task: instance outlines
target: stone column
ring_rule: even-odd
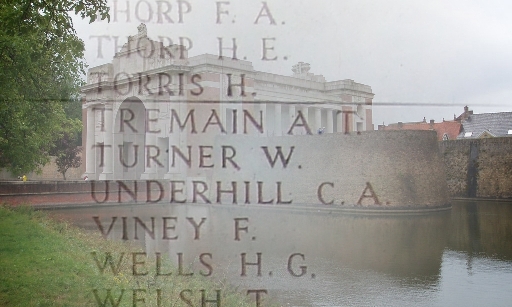
[[[288,122],[285,128],[285,129],[284,133],[287,134],[292,126],[293,123],[297,115],[296,114],[296,109],[295,105],[291,104],[289,104],[288,107]]]
[[[322,127],[322,108],[315,108],[315,123],[314,125],[310,125],[312,126],[311,129],[315,131],[312,131],[318,133],[319,129],[321,129]]]
[[[95,173],[96,167],[95,163],[96,163],[95,155],[96,151],[95,144],[95,113],[92,106],[88,106],[87,109],[87,117],[86,152],[86,176],[91,180],[96,179],[96,175]]]
[[[267,108],[267,103],[260,103],[258,106],[258,111],[257,113],[258,115],[261,110],[263,113],[263,126],[265,130],[263,131],[266,133],[262,134],[259,134],[258,132],[257,136],[264,137],[270,136],[272,135],[272,131],[269,130],[272,129],[271,125],[269,124],[272,119],[269,119],[269,114]],[[242,123],[243,121],[243,113],[242,115]]]
[[[274,111],[274,119],[275,126],[274,128],[276,137],[277,136],[281,136],[283,135],[282,126],[282,107],[280,103],[275,103],[274,106],[275,106]]]
[[[166,149],[168,152],[168,159],[167,163],[168,167],[165,174],[164,175],[164,179],[173,179],[174,175],[171,164],[172,162],[172,148],[173,144],[172,143],[172,139],[170,135],[169,137],[168,148]]]
[[[312,126],[310,121],[309,120],[309,107],[305,106],[304,105],[301,109],[303,117],[305,120],[310,129],[312,134],[315,134],[316,132]],[[304,128],[302,133],[301,131],[301,135],[306,135],[307,133]]]
[[[337,119],[337,132],[345,132],[344,129],[344,113],[340,111],[337,111],[336,115]]]
[[[333,110],[331,109],[326,109],[327,116],[326,114],[327,119],[326,130],[325,132],[328,133],[333,133],[334,131],[333,114]]]
[[[172,155],[173,151],[172,147],[175,146],[184,150],[185,155],[188,142],[188,130],[181,131],[175,123],[174,128],[174,133],[169,133],[170,126],[171,110],[174,109],[178,114],[180,118],[185,118],[189,111],[187,102],[181,102],[176,98],[171,97],[170,100],[173,102],[167,103],[169,118],[166,118],[169,124],[166,134],[167,134],[169,138],[168,153],[168,167],[167,172],[164,176],[164,179],[177,180],[185,180],[188,175],[188,169],[186,166],[182,166],[182,161],[176,153],[176,162],[174,168],[172,165]],[[191,105],[194,107],[197,105]]]
[[[163,167],[166,163],[162,160],[166,158],[166,150],[169,148],[160,148],[158,141],[158,138],[165,129],[165,126],[160,118],[155,118],[155,112],[149,112],[147,108],[144,116],[146,125],[143,131],[145,137],[141,138],[145,140],[143,149],[144,153],[144,160],[140,162],[144,163],[144,171],[141,175],[141,180],[158,179],[158,169]],[[158,114],[163,114],[160,103],[152,103],[152,110],[158,110]]]
[[[103,171],[100,175],[99,180],[112,180],[113,178],[114,145],[113,142],[113,114],[112,105],[105,105],[104,114],[104,118],[105,122],[104,125],[105,129],[104,136],[104,164]]]
[[[303,106],[302,108],[301,106],[301,111],[304,118],[307,120],[309,119],[309,107],[305,106]],[[310,123],[307,124],[311,125]]]
[[[142,180],[155,179],[157,178],[157,168],[159,167],[158,163],[153,160],[155,159],[150,159],[150,157],[155,157],[156,161],[160,161],[166,149],[162,149],[158,148],[157,139],[158,135],[154,133],[146,133],[146,141],[144,145],[144,161],[140,161],[144,163],[144,173],[140,175]],[[157,149],[155,149],[155,145]]]

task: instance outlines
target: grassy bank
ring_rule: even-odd
[[[220,306],[256,306],[255,302],[248,301],[244,293],[240,294],[214,284],[209,280],[200,276],[156,276],[157,266],[139,250],[125,243],[105,240],[98,234],[89,234],[67,224],[51,220],[43,213],[27,208],[10,208],[0,205],[0,306],[202,306],[202,295],[209,301],[220,299]],[[174,268],[162,261],[161,272],[172,272]],[[134,276],[133,271],[135,252],[136,273],[148,273],[142,276]],[[203,306],[216,306],[216,303],[207,303]],[[107,251],[112,256],[108,260]]]

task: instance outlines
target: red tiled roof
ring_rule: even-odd
[[[380,126],[379,129],[384,130],[434,130],[437,132],[437,136],[438,140],[443,140],[443,136],[446,132],[449,140],[453,140],[456,139],[461,130],[461,123],[454,121],[444,121],[439,123],[419,122],[392,124],[385,126]]]
[[[462,124],[460,122],[454,121],[447,121],[439,123],[434,123],[434,128],[436,131],[438,136],[438,140],[442,140],[445,133],[447,134],[449,140],[453,140],[456,139],[460,132],[462,128]]]

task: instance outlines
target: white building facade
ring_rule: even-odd
[[[89,69],[87,83],[82,89],[85,99],[83,107],[86,176],[92,180],[128,180],[194,178],[209,178],[214,163],[229,163],[229,156],[233,154],[233,148],[213,148],[215,137],[224,134],[257,135],[263,137],[332,133],[348,133],[360,131],[373,130],[372,117],[372,100],[374,95],[370,86],[347,80],[327,82],[323,76],[311,74],[309,64],[301,62],[293,66],[293,76],[278,75],[254,70],[251,62],[206,54],[189,58],[185,49],[179,45],[166,46],[147,37],[146,25],[140,25],[138,34],[131,37],[110,63]]]

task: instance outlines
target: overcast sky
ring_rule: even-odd
[[[180,24],[179,1],[129,0],[129,22],[125,11],[128,0],[117,0],[117,15],[113,8],[114,0],[109,0],[111,11],[111,23],[97,22],[90,24],[75,18],[75,26],[79,35],[85,42],[87,63],[92,67],[111,61],[114,53],[113,36],[119,36],[119,47],[126,42],[126,36],[136,34],[138,25],[145,20],[149,36],[157,41],[160,35],[179,43],[179,37],[185,37],[194,42],[189,55],[218,54],[218,37],[222,37],[227,46],[231,45],[231,39],[236,37],[238,48],[237,56],[252,61],[255,69],[279,74],[292,75],[291,66],[300,61],[311,63],[311,72],[324,75],[328,81],[351,79],[371,86],[374,93],[374,124],[427,120],[453,119],[453,113],[459,115],[466,104],[477,113],[512,111],[512,8],[512,0],[430,0],[422,1],[400,0],[292,0],[266,0],[266,10],[262,1],[248,0],[223,1],[201,0],[188,0],[189,7],[182,1],[182,19]],[[272,61],[262,60],[262,38],[267,38],[268,58],[278,57]],[[100,57],[97,36],[111,37],[103,40]],[[221,24],[217,24],[217,2],[222,2],[219,7]],[[276,24],[270,25],[269,11]]]

